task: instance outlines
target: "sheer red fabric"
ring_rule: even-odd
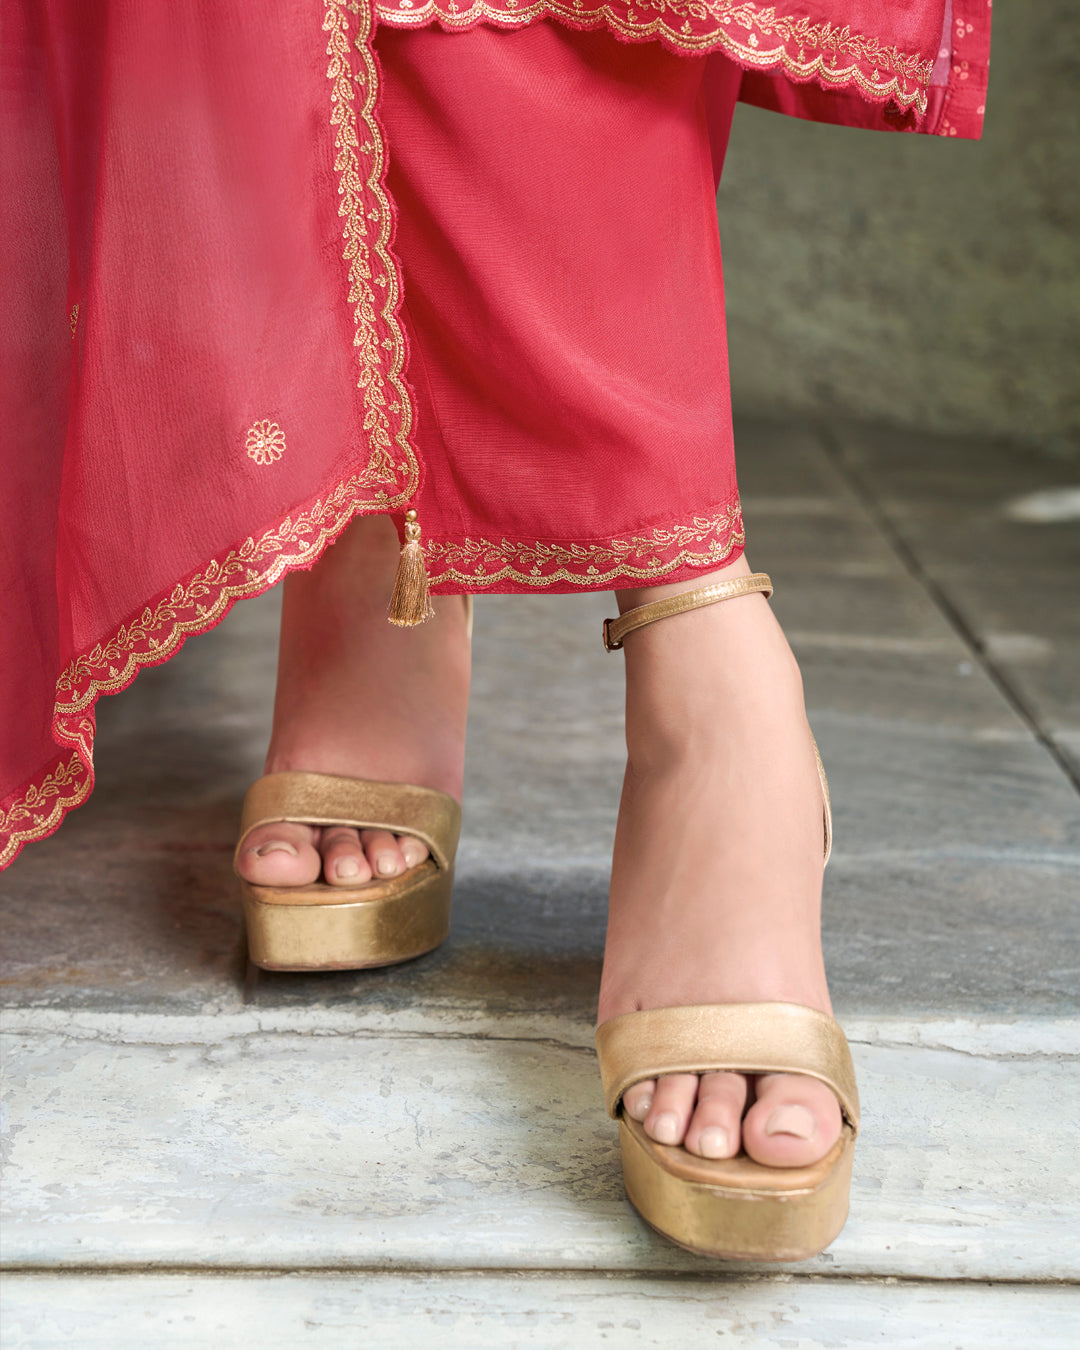
[[[605,342],[624,385],[591,420],[604,422],[606,463],[628,467],[608,501],[583,488],[578,472],[589,423],[571,422],[574,439],[544,449],[551,491],[538,491],[544,465],[515,464],[500,485],[507,456],[472,448],[470,419],[490,417],[496,368],[486,316],[516,303],[500,280],[523,287],[514,339],[577,398],[591,372],[528,320],[527,275],[488,278],[480,288],[437,276],[444,263],[400,222],[408,305],[394,241],[394,185],[424,185],[381,113],[374,7],[350,0],[282,0],[255,21],[233,1],[167,8],[133,0],[0,0],[0,864],[49,831],[91,788],[94,701],[126,687],[141,666],[167,660],[190,634],[213,626],[237,600],[309,565],[356,514],[421,506],[429,565],[453,589],[610,586],[621,576],[659,579],[739,547],[731,467],[715,224],[703,227],[700,109],[690,68],[708,56],[706,109],[721,132],[739,71],[741,96],[799,114],[943,134],[978,134],[990,10],[980,0],[825,1],[764,7],[730,0],[409,11],[408,25],[517,27],[556,18],[565,29],[607,27],[613,84],[654,53],[665,72],[672,162],[681,159],[693,189],[676,227],[699,238],[699,300],[689,310],[666,311],[686,278],[671,278],[664,322],[674,318],[683,364],[647,349],[658,317],[640,297],[641,258],[628,256],[628,232],[605,226],[603,204],[552,199],[548,210],[582,219],[581,252],[623,306],[606,340],[597,319],[568,304],[550,310],[584,353]],[[537,556],[514,564],[525,581],[487,574],[491,558],[449,564],[468,539],[534,545],[556,537],[563,554],[555,566]],[[425,324],[464,306],[457,356],[449,360]],[[656,430],[655,458],[641,460],[640,436],[626,451],[624,431],[640,414]],[[534,134],[492,138],[528,174]],[[464,400],[453,364],[493,362]],[[646,174],[648,133],[626,148],[627,174]],[[450,110],[475,98],[475,89],[442,81]],[[532,211],[529,230],[543,230],[546,208],[515,198],[512,210]],[[620,226],[633,205],[630,182],[615,185]],[[635,133],[613,112],[610,135],[632,142]],[[519,370],[518,398],[545,402]],[[598,568],[595,545],[617,561]],[[467,221],[454,247],[468,253]]]

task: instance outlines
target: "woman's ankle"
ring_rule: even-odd
[[[387,517],[356,520],[309,573],[292,573],[285,583],[274,720],[266,771],[305,770],[388,781],[410,782],[444,791],[460,800],[470,676],[470,647],[463,604],[459,596],[435,597],[433,617],[419,627],[401,628],[390,624],[387,613],[399,553],[395,531]]]
[[[763,594],[749,594],[673,616],[629,633],[624,646],[627,685],[626,730],[629,758],[636,771],[660,768],[692,756],[702,761],[711,754],[721,758],[738,742],[744,753],[801,754],[809,744],[802,677],[794,655]]]

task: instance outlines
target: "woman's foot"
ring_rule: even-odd
[[[357,519],[311,570],[292,572],[285,582],[274,720],[265,772],[297,770],[418,785],[444,791],[461,802],[470,668],[470,648],[462,596],[434,597],[435,616],[416,628],[398,628],[388,623],[386,610],[399,558],[398,537],[388,517],[376,516]],[[237,865],[249,883],[281,887],[309,884],[320,879],[332,885],[355,888],[374,878],[390,879],[427,858],[427,846],[409,835],[278,822],[251,832]]]
[[[741,596],[636,629],[626,640],[628,762],[617,831],[599,1020],[644,1008],[783,1000],[831,1013],[820,943],[820,899],[823,864],[823,801],[797,664],[764,596]],[[710,1158],[735,1156],[741,1145],[752,1158],[771,1166],[801,1166],[825,1156],[840,1135],[841,1118],[837,1099],[823,1083],[803,1075],[676,1074],[634,1086],[624,1096],[624,1109],[655,1139]],[[621,611],[716,581],[750,573],[743,559],[727,569],[684,584],[617,593]]]

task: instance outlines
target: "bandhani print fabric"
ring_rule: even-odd
[[[722,0],[284,0],[252,17],[250,5],[152,6],[133,0],[0,0],[0,196],[5,208],[0,327],[0,865],[49,832],[92,790],[94,705],[219,621],[236,600],[258,594],[317,557],[359,514],[418,512],[426,568],[434,591],[571,591],[679,580],[736,558],[745,540],[733,468],[713,177],[736,99],[799,117],[914,134],[978,137],[985,107],[990,25],[989,0],[807,0],[769,5]],[[463,73],[472,60],[507,82],[501,123]],[[420,88],[437,91],[447,117],[418,117]],[[527,172],[549,185],[535,200],[518,193]],[[466,189],[473,216],[453,214]],[[603,152],[589,160],[588,127]]]

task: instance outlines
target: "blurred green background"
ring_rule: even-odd
[[[840,415],[916,429],[1004,436],[1067,457],[1080,453],[1080,9],[1077,0],[1000,0],[994,9],[993,57],[984,136],[980,142],[853,130],[812,124],[739,105],[718,200],[726,277],[733,393],[737,410],[752,414]]]

